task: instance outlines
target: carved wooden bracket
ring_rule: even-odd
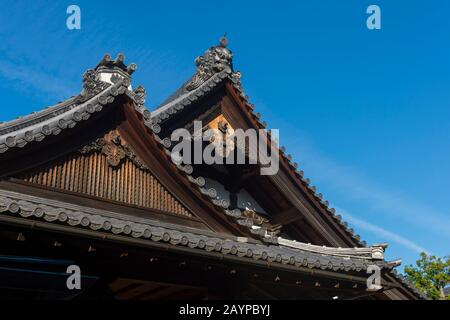
[[[122,139],[120,135],[117,130],[113,130],[107,134],[102,138],[100,138],[89,144],[81,148],[79,151],[82,154],[88,154],[94,152],[100,152],[106,156],[107,162],[110,166],[114,168],[119,166],[126,157],[133,162],[137,166],[141,169],[145,171],[149,171],[148,167],[138,158],[132,150]]]
[[[271,224],[269,220],[259,215],[253,210],[247,208],[242,214],[242,217],[248,218],[252,220],[254,224],[254,225],[262,227],[273,233],[275,235],[277,235],[280,231],[282,227],[282,225],[276,224],[278,225]]]

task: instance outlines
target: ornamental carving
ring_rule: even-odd
[[[139,168],[145,171],[149,171],[148,167],[139,159],[128,145],[126,145],[122,139],[117,131],[112,131],[102,138],[97,139],[93,142],[88,145],[82,147],[79,151],[82,154],[88,154],[94,152],[99,152],[105,155],[108,165],[114,168],[119,166],[126,157]]]
[[[237,151],[243,154],[247,158],[251,159],[250,163],[256,163],[257,147],[255,143],[250,141],[247,143],[248,140],[239,138],[239,134],[235,135],[235,130],[223,115],[221,114],[211,121],[203,130],[205,131],[204,135],[208,138],[209,142],[215,145],[215,149],[216,153],[224,157],[228,157],[231,152]]]
[[[196,58],[195,62],[197,69],[196,73],[193,77],[191,81],[185,86],[186,90],[191,91],[196,89],[215,74],[224,71],[232,74],[232,52],[227,47],[228,41],[224,36],[220,41],[219,45],[212,47],[207,50],[204,55]]]
[[[241,72],[237,71],[238,72],[234,72],[231,74],[231,78],[234,83],[239,89],[239,90],[244,91],[242,85],[241,80],[241,76],[242,78]]]
[[[121,144],[121,140],[120,136],[115,133],[112,133],[112,136],[111,143],[106,143],[102,148],[102,153],[106,155],[108,164],[113,167],[117,167],[120,163],[125,157],[125,152],[123,147]]]
[[[134,91],[134,98],[135,102],[139,105],[144,105],[145,103],[146,95],[146,91],[144,87],[140,86],[138,86]]]
[[[111,82],[115,84],[124,79],[124,77],[117,74],[118,73],[113,73],[111,76],[110,81],[111,79]]]

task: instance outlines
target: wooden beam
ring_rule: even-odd
[[[278,213],[273,217],[271,222],[274,224],[278,224],[287,225],[293,222],[298,220],[303,219],[303,216],[299,210],[295,207],[291,207],[279,213]]]

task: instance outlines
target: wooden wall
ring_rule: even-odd
[[[181,205],[161,184],[149,171],[138,167],[128,158],[123,159],[119,165],[115,167],[110,166],[107,161],[107,156],[100,152],[94,152],[87,154],[81,154],[76,152],[50,164],[21,175],[18,178],[31,183],[53,188],[84,194],[146,208],[150,208],[191,217],[193,215]]]

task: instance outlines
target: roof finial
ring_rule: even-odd
[[[225,37],[227,37],[227,33],[226,31],[222,37],[221,37],[219,42],[222,47],[227,47],[228,45],[228,39]]]
[[[195,90],[205,82],[212,77],[217,74],[223,72],[230,75],[233,73],[232,60],[233,55],[231,51],[227,48],[228,42],[226,36],[226,32],[223,37],[220,38],[220,42],[219,44],[209,48],[203,55],[196,58],[195,63],[197,67],[196,73],[189,82],[184,86],[187,91]]]
[[[102,72],[102,70],[108,70],[109,73],[112,69],[120,73],[124,76],[128,77],[137,69],[137,65],[134,63],[128,64],[130,65],[125,65],[125,56],[123,53],[119,53],[116,58],[117,59],[113,60],[110,54],[105,54],[101,61],[99,63],[96,67],[95,70]]]

